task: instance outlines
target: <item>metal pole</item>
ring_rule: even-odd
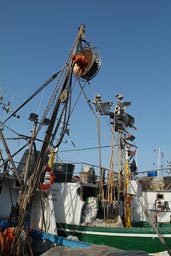
[[[19,175],[18,176],[18,172],[12,157],[10,151],[3,135],[2,130],[0,130],[0,137],[4,146],[5,149],[8,156],[9,160],[10,161],[13,168],[13,172],[14,172],[21,187],[22,183],[22,182]]]

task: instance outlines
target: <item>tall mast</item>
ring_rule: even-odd
[[[131,219],[130,202],[131,199],[129,193],[128,194],[128,189],[130,177],[130,167],[132,158],[134,155],[135,151],[131,151],[130,149],[133,145],[128,141],[135,138],[134,136],[129,134],[128,131],[129,128],[135,128],[134,125],[134,118],[130,115],[126,113],[126,109],[130,104],[131,106],[131,102],[124,102],[123,99],[123,95],[119,94],[117,96],[116,94],[117,102],[117,103],[114,110],[115,111],[110,113],[110,116],[112,120],[111,124],[113,124],[113,130],[117,135],[117,146],[118,144],[117,158],[115,158],[118,164],[118,175],[117,182],[118,184],[117,189],[119,206],[120,205],[122,206],[122,210],[121,217],[122,218],[124,222],[124,226],[129,227],[130,227],[131,223]]]
[[[41,150],[36,163],[33,173],[27,181],[28,187],[25,191],[21,190],[20,195],[18,200],[20,211],[19,215],[20,213],[18,224],[16,228],[16,233],[14,241],[13,240],[12,253],[13,253],[18,243],[19,238],[22,227],[25,220],[28,212],[31,205],[32,200],[38,184],[39,178],[43,168],[49,144],[53,135],[53,131],[56,119],[60,105],[64,102],[60,99],[63,95],[63,91],[64,92],[68,85],[68,80],[71,73],[72,73],[73,63],[72,55],[76,54],[79,48],[81,41],[85,39],[85,26],[81,25],[79,29],[79,31],[76,37],[72,52],[71,53],[69,61],[67,70],[66,71],[64,79],[62,77],[63,85],[61,86],[61,90],[59,96],[56,101],[55,106],[50,119],[50,122],[46,130],[45,137],[42,145]]]
[[[60,70],[54,74],[23,103],[1,124],[0,131],[0,137],[3,143],[8,158],[3,161],[4,169],[9,161],[9,166],[15,175],[20,187],[18,199],[15,210],[19,209],[19,213],[17,212],[17,225],[15,228],[15,235],[11,249],[11,255],[14,255],[16,250],[20,248],[21,237],[20,235],[24,226],[24,222],[29,215],[35,194],[40,188],[39,187],[41,179],[41,175],[49,163],[47,160],[47,155],[50,149],[55,153],[59,147],[67,130],[71,113],[71,98],[73,86],[72,81],[74,76],[76,80],[88,82],[97,74],[100,69],[101,63],[100,57],[97,51],[97,48],[91,46],[91,43],[85,40],[85,25],[81,25],[74,41],[73,45],[66,62]],[[48,85],[56,79],[58,79],[54,90],[50,96],[48,91],[47,94],[50,98],[46,106],[45,110],[38,122],[38,115],[31,113],[29,120],[34,121],[34,124],[31,136],[20,135],[20,138],[25,138],[28,142],[17,151],[12,156],[3,134],[3,126],[11,117],[19,117],[15,114],[35,97]],[[13,158],[27,146],[29,146],[28,155],[23,169],[24,177],[20,176],[14,162]],[[33,169],[30,172],[30,167],[32,163],[32,152],[34,148],[35,154],[36,162]],[[44,138],[39,139],[38,135],[40,131],[45,130]],[[36,145],[37,140],[39,145],[41,144],[39,152],[37,152]],[[3,98],[4,97],[0,97],[0,104]],[[40,136],[42,137],[42,132]]]
[[[100,136],[101,138],[100,131],[100,115],[109,115],[110,111],[109,113],[110,107],[111,107],[113,103],[111,102],[103,102],[102,97],[98,94],[93,101],[94,106],[95,104],[96,111],[98,115],[97,117],[98,135],[98,139],[99,157],[99,170],[100,168],[99,177],[99,196],[101,200],[104,199],[104,179],[104,171],[102,167],[101,158],[101,143]]]

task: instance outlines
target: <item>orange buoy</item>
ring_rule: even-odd
[[[1,255],[6,256],[10,255],[11,248],[13,241],[15,237],[15,229],[13,228],[9,228],[5,229],[3,233],[4,245],[3,254]]]
[[[86,69],[88,65],[88,61],[85,55],[81,53],[80,54],[74,55],[72,57],[73,62],[74,60],[74,65],[73,70],[76,76],[80,76],[85,73]]]

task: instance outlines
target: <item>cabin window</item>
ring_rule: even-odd
[[[19,181],[17,180],[16,179],[15,185],[16,187],[20,187]]]
[[[164,199],[164,195],[162,194],[158,194],[157,197],[157,199]]]
[[[89,197],[97,197],[97,193],[96,189],[89,187],[85,187],[87,186],[83,187],[82,187],[77,190],[77,194],[82,197],[83,202],[84,201]]]

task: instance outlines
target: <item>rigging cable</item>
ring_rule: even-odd
[[[88,147],[86,148],[81,148],[75,149],[65,150],[61,150],[58,152],[66,152],[79,151],[91,150],[98,149],[98,147]],[[106,148],[112,147],[109,145],[105,145],[107,146],[102,146],[100,147],[101,149]]]
[[[32,99],[41,91],[50,83],[54,80],[61,71],[61,70],[51,76],[48,80],[33,93],[30,97],[15,110],[2,124],[6,123],[9,119],[13,116],[24,106]]]
[[[89,106],[89,107],[96,119],[97,121],[98,118],[96,113],[93,108],[91,104],[91,102],[88,98],[86,94],[83,86],[81,85],[80,80],[78,80],[81,91],[83,94],[87,103]],[[112,130],[109,123],[106,119],[106,118],[105,116],[106,123],[107,123],[109,128],[112,134]],[[103,134],[106,135],[106,134],[103,129],[103,127],[100,128],[103,130]],[[90,86],[90,82],[86,82],[89,84]]]
[[[57,143],[54,147],[56,148],[60,145],[63,138],[65,134],[68,124],[70,116],[71,102],[71,95],[72,77],[72,71],[71,73],[70,71],[69,76],[66,80],[66,83],[65,90],[63,90],[63,93],[67,92],[68,94],[64,96],[64,104],[63,109],[57,124],[53,132],[51,133],[53,134],[51,139],[50,144],[52,144],[55,138],[57,132],[61,123],[62,123],[61,131],[59,135],[59,137]],[[69,108],[68,110],[68,106],[69,104]],[[68,115],[67,113],[68,111]],[[65,91],[66,90],[68,91]]]
[[[63,76],[64,78],[64,72],[65,68],[69,67],[68,66],[66,63],[60,71],[60,75],[57,82],[54,90],[47,105],[45,110],[42,116],[41,120],[37,129],[36,135],[38,134],[43,124],[44,120],[47,116],[52,105],[55,100],[55,99],[60,88],[59,82],[60,84],[62,82],[60,82],[62,79]],[[65,72],[66,74],[66,71]]]

